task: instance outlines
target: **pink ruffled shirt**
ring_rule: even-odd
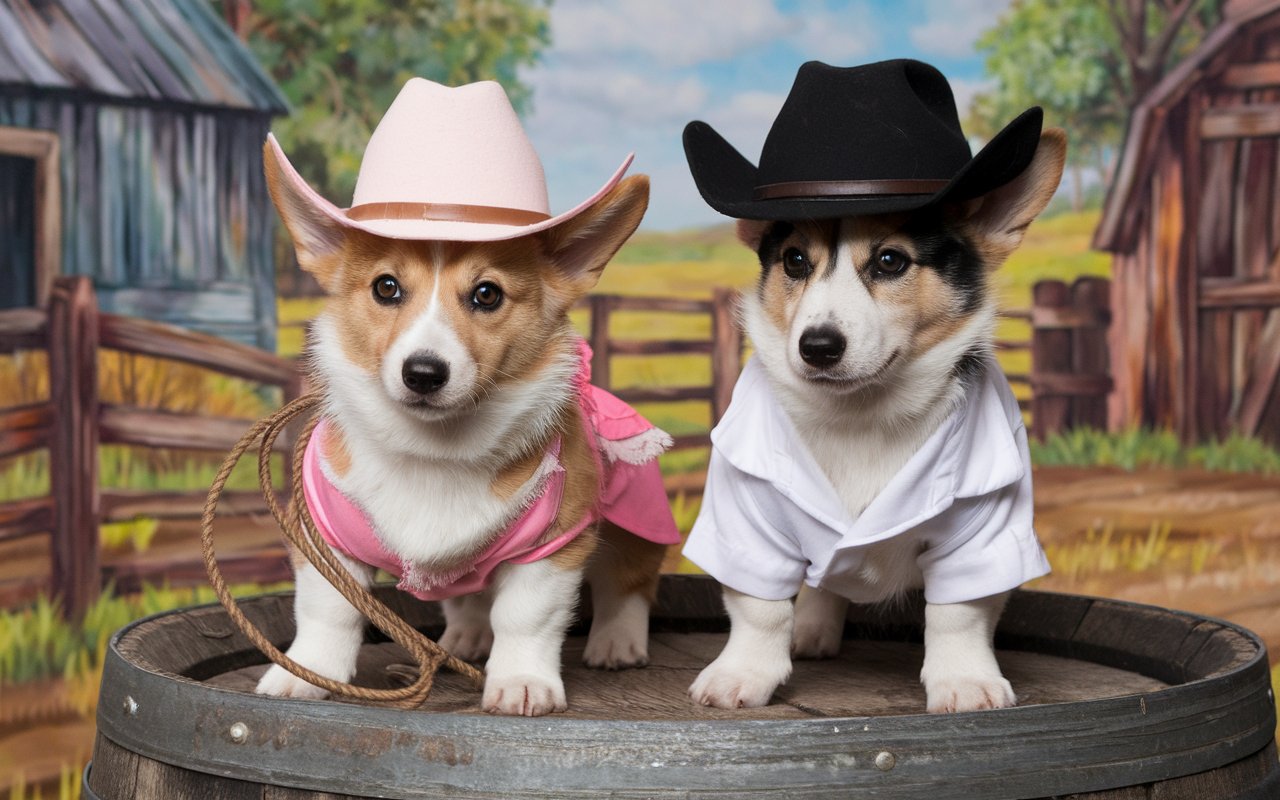
[[[545,558],[568,544],[601,517],[642,538],[662,545],[678,544],[681,540],[668,504],[656,457],[670,445],[670,438],[624,402],[604,390],[589,384],[591,350],[584,341],[578,340],[580,366],[576,379],[579,403],[601,479],[598,502],[590,514],[567,531],[548,541],[542,541],[558,516],[566,474],[559,462],[559,439],[552,443],[546,457],[557,461],[537,497],[469,567],[447,575],[427,575],[386,550],[365,513],[332,483],[320,465],[327,419],[317,426],[304,455],[303,486],[308,508],[321,535],[330,546],[352,558],[399,577],[399,588],[425,600],[436,600],[479,592],[488,586],[497,567],[504,563],[525,564]]]

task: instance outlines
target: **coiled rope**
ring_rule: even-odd
[[[366,702],[415,709],[427,699],[436,674],[442,665],[469,678],[478,690],[483,684],[483,675],[478,669],[452,656],[376,598],[349,573],[322,538],[308,510],[303,493],[303,455],[320,416],[316,413],[307,421],[294,447],[291,478],[291,501],[287,513],[280,508],[272,483],[270,457],[275,441],[288,423],[319,406],[320,396],[312,393],[294,400],[270,416],[255,423],[228,454],[210,488],[201,521],[202,554],[209,581],[227,613],[252,644],[276,664],[305,681],[338,696]],[[329,679],[300,664],[283,653],[243,613],[229,591],[215,558],[212,530],[217,504],[228,477],[242,455],[259,440],[259,480],[264,498],[285,537],[366,619],[407,650],[419,667],[416,679],[406,687],[385,690],[373,689]]]

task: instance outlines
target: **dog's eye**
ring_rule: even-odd
[[[813,271],[812,265],[805,254],[796,248],[788,248],[783,254],[782,260],[784,271],[788,277],[797,280],[802,280],[808,277]]]
[[[472,303],[474,307],[485,310],[495,310],[500,304],[503,298],[502,289],[492,282],[485,281],[479,284],[475,289],[472,296]]]
[[[390,275],[385,274],[377,277],[372,285],[374,299],[381,304],[387,305],[399,303],[403,298],[403,293],[397,280]]]
[[[902,273],[910,263],[908,258],[901,252],[894,250],[884,250],[875,258],[875,268],[878,273],[884,275],[897,275]]]

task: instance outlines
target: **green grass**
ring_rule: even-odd
[[[1133,428],[1117,433],[1081,428],[1063,433],[1050,435],[1044,442],[1031,441],[1032,462],[1038,466],[1117,467],[1130,471],[1142,468],[1201,469],[1217,472],[1274,474],[1280,473],[1280,451],[1257,439],[1235,435],[1185,448],[1172,432],[1140,428]]]
[[[70,678],[78,674],[99,669],[108,638],[117,630],[135,619],[183,606],[212,602],[216,599],[212,589],[204,586],[181,589],[146,584],[138,595],[115,596],[111,587],[107,588],[89,608],[81,623],[70,623],[62,618],[57,602],[42,595],[32,604],[18,609],[0,610],[0,685],[21,683],[52,677]],[[232,592],[238,596],[288,588],[288,583],[270,586],[246,585],[234,587]]]

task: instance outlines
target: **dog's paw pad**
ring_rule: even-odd
[[[718,660],[703,670],[690,687],[689,694],[696,704],[721,708],[736,708],[759,707],[767,705],[775,689],[785,680],[786,674],[780,678],[771,675],[765,670],[758,671],[727,666]]]
[[[562,681],[557,678],[554,682],[532,675],[518,675],[501,678],[490,677],[486,680],[481,709],[489,713],[514,716],[540,716],[555,712],[567,711],[567,703]]]
[[[999,675],[992,677],[956,677],[926,682],[927,710],[931,713],[950,713],[1005,708],[1016,705],[1017,699],[1009,682]]]
[[[278,665],[273,664],[258,683],[255,690],[258,694],[299,699],[322,699],[328,696],[328,691],[315,686],[292,674]]]
[[[584,664],[590,668],[614,670],[643,666],[648,663],[647,644],[647,636],[611,635],[590,635],[583,654]]]
[[[478,662],[487,657],[493,644],[493,632],[489,626],[455,626],[447,626],[439,641],[439,645],[450,654],[465,661]]]

